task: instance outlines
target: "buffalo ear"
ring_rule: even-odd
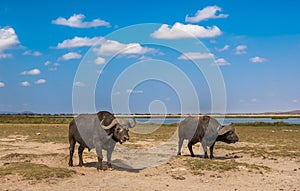
[[[235,132],[235,128],[231,126],[222,126],[222,128],[218,131],[218,135],[223,135],[230,131]]]
[[[205,124],[209,123],[210,117],[208,116],[204,116],[203,115],[202,120]]]

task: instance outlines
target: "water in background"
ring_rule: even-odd
[[[257,122],[283,122],[291,124],[300,124],[300,118],[295,118],[281,119],[263,118],[216,118],[220,123],[224,125],[228,125],[231,123],[238,123]],[[167,124],[178,123],[184,119],[185,118],[137,118],[137,121],[140,122],[149,122],[163,124]]]

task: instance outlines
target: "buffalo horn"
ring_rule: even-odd
[[[106,127],[103,123],[104,120],[102,120],[101,125],[103,129],[107,130],[111,128],[117,124],[118,123],[117,119],[115,119],[107,126]]]
[[[135,118],[131,118],[134,119],[130,122],[129,123],[130,128],[132,128],[136,125],[136,121]]]

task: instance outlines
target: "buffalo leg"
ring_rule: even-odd
[[[210,148],[210,159],[213,159],[214,158],[213,151],[215,143],[214,142]]]
[[[114,150],[114,145],[113,147],[107,150],[107,167],[108,169],[112,169],[111,159],[113,150]]]
[[[202,146],[204,153],[204,158],[208,158],[207,149],[207,145],[205,141],[202,141]]]
[[[103,159],[99,157],[98,158],[97,170],[99,171],[100,170],[103,170],[102,161]]]
[[[85,148],[84,146],[80,145],[78,149],[79,162],[79,166],[83,166],[83,160],[82,155]]]
[[[70,153],[69,154],[69,166],[73,166],[73,158],[74,150],[76,142],[75,139],[71,138],[69,138],[70,147],[69,148]]]
[[[102,145],[98,143],[95,145],[96,151],[98,158],[97,170],[103,170],[102,163],[103,158],[102,149]]]
[[[184,139],[179,139],[178,144],[178,150],[177,155],[181,155],[181,150]]]
[[[192,157],[195,157],[194,152],[193,154],[192,145],[193,145],[190,141],[188,144],[188,148],[190,152]]]

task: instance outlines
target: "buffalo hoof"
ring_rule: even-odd
[[[177,155],[181,155],[181,153],[177,153]]]
[[[114,170],[111,163],[107,163],[107,170],[112,171]]]
[[[73,162],[71,161],[69,161],[68,165],[71,167],[73,167]]]
[[[191,157],[195,157],[194,153],[193,155],[192,153]]]
[[[97,166],[97,171],[101,170],[102,172],[103,169],[102,164]]]

